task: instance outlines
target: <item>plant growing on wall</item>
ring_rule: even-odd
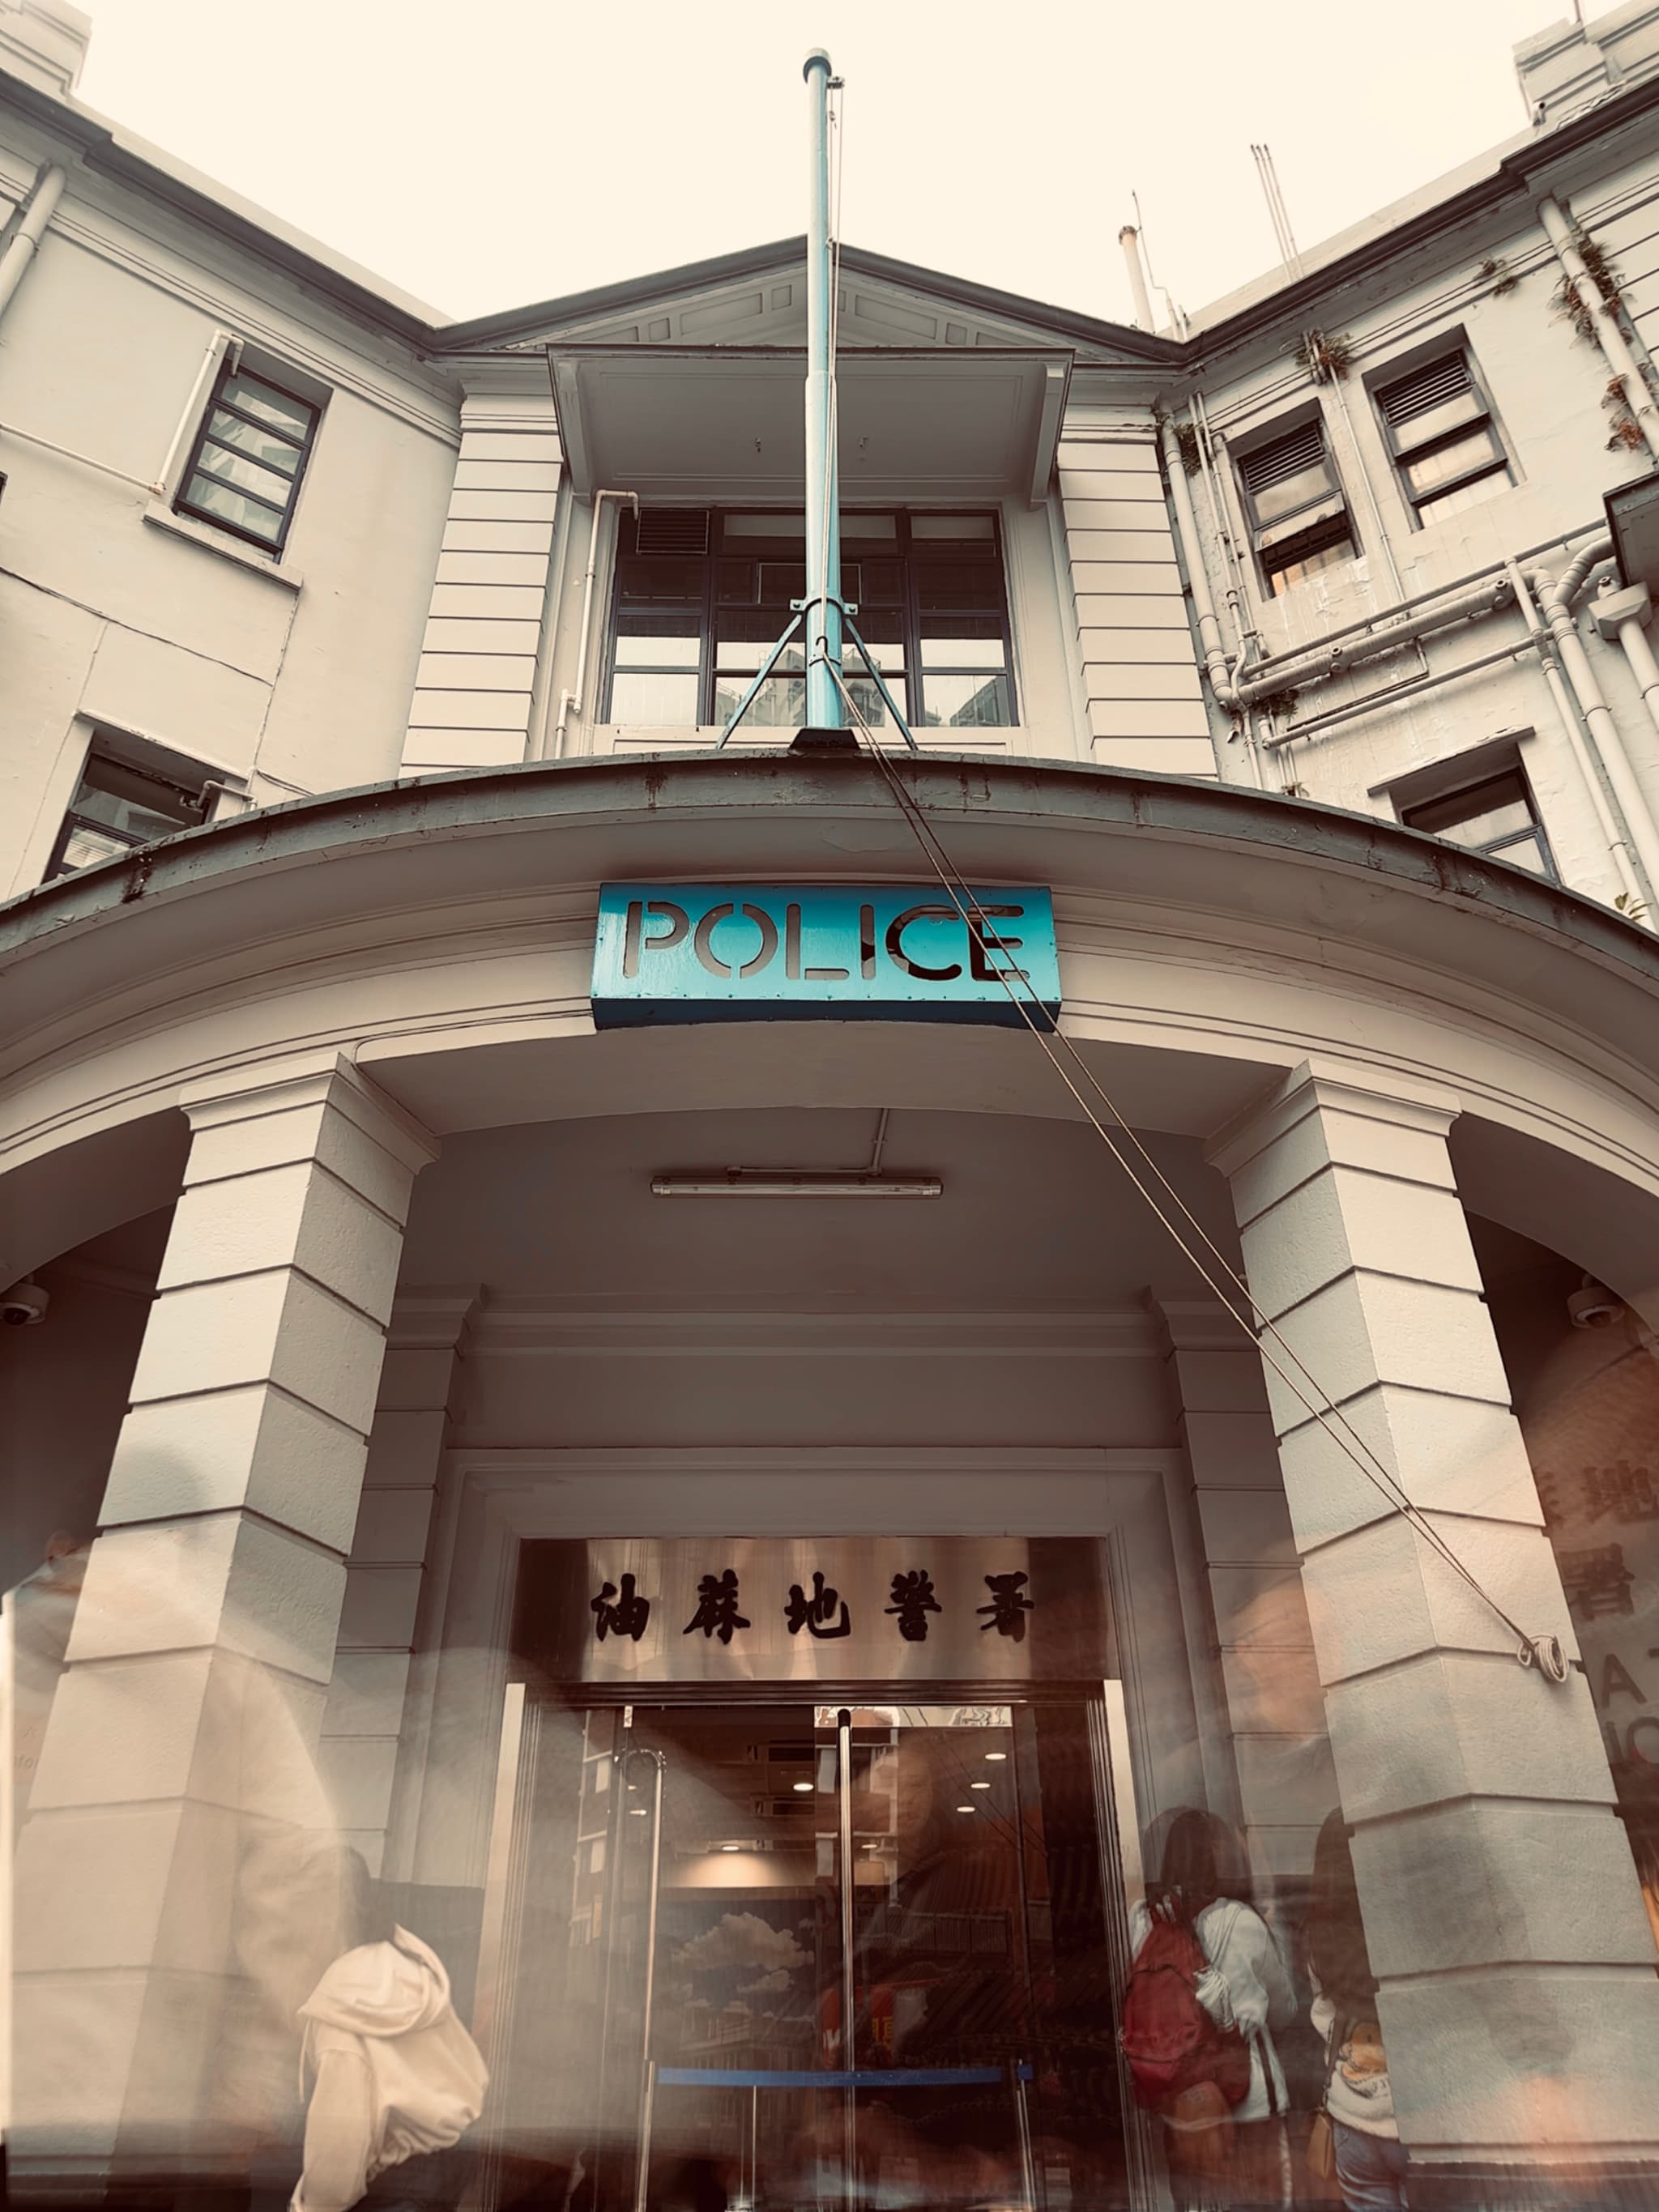
[[[1352,340],[1345,334],[1328,334],[1316,329],[1304,332],[1293,350],[1293,357],[1316,384],[1327,385],[1346,377],[1352,363],[1353,349]]]
[[[1617,895],[1613,902],[1615,908],[1627,919],[1638,923],[1644,921],[1648,912],[1647,903],[1636,897],[1630,891],[1623,891]]]
[[[1622,380],[1614,377],[1607,386],[1601,405],[1609,413],[1611,434],[1605,443],[1610,452],[1644,450],[1645,444],[1644,435],[1631,408]]]
[[[1492,297],[1500,297],[1516,289],[1521,280],[1518,275],[1510,269],[1505,258],[1497,256],[1486,258],[1478,266],[1477,276],[1490,284]]]
[[[1184,471],[1188,477],[1198,475],[1201,464],[1197,428],[1190,422],[1182,421],[1174,424],[1175,435],[1180,452]]]
[[[1582,295],[1579,287],[1571,277],[1563,275],[1551,296],[1556,317],[1571,324],[1576,339],[1592,345],[1596,341],[1593,311]]]
[[[1286,687],[1259,696],[1252,703],[1256,712],[1282,720],[1289,716],[1295,708],[1299,694],[1295,687]]]

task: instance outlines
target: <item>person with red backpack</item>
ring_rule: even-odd
[[[1132,1960],[1120,2037],[1138,2101],[1164,2120],[1172,2186],[1181,2212],[1200,2212],[1210,2206],[1276,2207],[1288,2203],[1291,2192],[1285,2075],[1271,2034],[1295,2019],[1295,1990],[1270,1928],[1246,1899],[1242,1853],[1226,1825],[1207,1812],[1189,1808],[1176,1814],[1166,1838],[1159,1878],[1131,1917]]]

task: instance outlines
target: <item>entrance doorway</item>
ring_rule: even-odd
[[[915,1686],[839,1704],[714,1701],[574,1706],[557,1695],[510,1692],[481,1972],[482,2014],[494,2070],[486,2203],[567,2203],[575,2212],[644,2212],[725,2202],[745,2212],[994,2206],[1061,2212],[1140,2200],[1139,2136],[1123,2096],[1116,2042],[1126,1936],[1108,1708],[1098,1689],[951,1697]]]

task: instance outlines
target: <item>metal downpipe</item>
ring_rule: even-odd
[[[1603,301],[1574,242],[1574,225],[1554,197],[1547,195],[1537,203],[1540,222],[1561,267],[1591,316],[1600,349],[1616,377],[1650,453],[1659,458],[1659,410],[1635,356],[1619,325],[1616,304]]]
[[[40,240],[52,219],[66,184],[66,173],[62,167],[50,167],[39,173],[25,211],[16,230],[0,258],[0,317],[3,315],[36,253]]]

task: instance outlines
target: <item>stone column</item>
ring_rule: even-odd
[[[1268,1390],[1373,1968],[1402,2136],[1417,2172],[1412,2203],[1504,2202],[1523,2172],[1553,2172],[1572,2193],[1592,2167],[1595,2202],[1614,2202],[1619,2166],[1653,2172],[1659,2157],[1659,1976],[1587,1683],[1577,1668],[1559,1686],[1516,1663],[1516,1638],[1268,1371]],[[1574,1650],[1565,1604],[1482,1292],[1445,1140],[1460,1102],[1446,1091],[1305,1064],[1215,1142],[1211,1158],[1230,1178],[1253,1296],[1422,1512],[1528,1636],[1554,1634]]]
[[[231,1075],[185,1096],[192,1144],[17,1858],[15,2171],[82,2185],[96,2173],[186,2178],[241,2171],[292,2102],[297,2045],[293,2015],[339,1935],[339,1870],[327,1849],[335,1820],[314,1758],[412,1181],[435,1149],[422,1130],[345,1064],[332,1058],[307,1072]]]
[[[1305,1881],[1319,1823],[1338,1800],[1307,1612],[1259,1356],[1237,1323],[1218,1302],[1163,1300],[1158,1305],[1169,1342],[1167,1362],[1177,1433],[1186,1459],[1185,1495],[1171,1500],[1171,1511],[1192,1533],[1195,1587],[1182,1590],[1194,1679],[1207,1678],[1216,1741],[1204,1747],[1212,1808],[1240,1824],[1261,1895],[1271,1895],[1281,1881]]]

